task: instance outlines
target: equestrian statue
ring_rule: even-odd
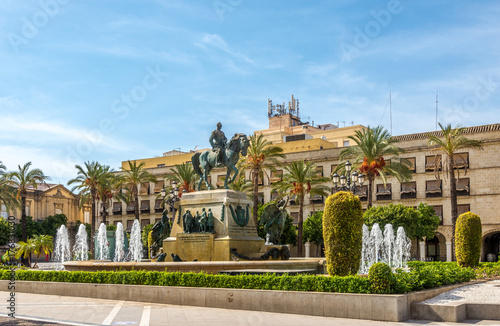
[[[223,125],[219,122],[217,125],[217,129],[212,132],[209,141],[212,147],[212,150],[208,150],[201,153],[195,153],[191,159],[194,171],[200,176],[200,180],[198,184],[197,190],[201,189],[202,182],[204,181],[208,191],[212,189],[211,185],[208,183],[207,178],[213,168],[217,167],[226,167],[227,171],[224,183],[224,188],[228,189],[228,184],[234,181],[239,173],[239,169],[235,166],[239,159],[239,155],[246,156],[249,145],[249,141],[245,134],[237,133],[228,141],[221,129]],[[232,171],[235,174],[231,177]]]

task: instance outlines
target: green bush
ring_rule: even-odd
[[[370,267],[368,277],[371,285],[372,293],[378,293],[382,294],[387,293],[391,293],[391,288],[395,286],[396,281],[391,269],[387,264],[379,262],[374,264]]]
[[[468,212],[459,216],[456,223],[455,236],[455,249],[457,262],[460,266],[467,267],[477,267],[479,263],[481,248],[481,243],[482,229],[480,217],[474,213]]]
[[[254,275],[240,275],[236,276],[173,272],[143,271],[103,271],[95,272],[77,271],[73,272],[65,271],[44,271],[16,269],[16,280],[23,281],[37,281],[60,282],[119,284],[168,286],[176,286],[218,288],[249,289],[292,291],[303,291],[349,293],[404,293],[442,286],[451,284],[467,282],[479,276],[489,275],[491,276],[500,275],[500,263],[481,263],[477,270],[470,268],[462,268],[454,262],[434,262],[430,263],[418,262],[408,262],[408,271],[398,270],[390,277],[389,288],[387,282],[389,272],[385,266],[372,268],[368,278],[359,276],[333,276],[329,277],[312,275],[300,275],[294,276],[286,275],[278,276],[274,274]],[[11,277],[11,270],[0,268],[0,279],[8,281]]]
[[[361,257],[362,243],[362,233],[363,219],[361,203],[359,198],[349,192],[338,192],[327,198],[323,215],[323,235],[325,247],[325,256],[329,275],[336,275],[343,276],[356,274],[359,269]]]

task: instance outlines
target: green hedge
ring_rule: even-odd
[[[360,199],[356,196],[349,192],[340,191],[327,198],[325,205],[323,216],[323,234],[325,249],[325,256],[327,263],[328,274],[332,276],[337,275],[341,276],[354,275],[358,272],[361,259],[363,217]]]
[[[457,261],[460,266],[467,267],[474,267],[478,266],[481,252],[482,234],[482,228],[480,216],[470,212],[465,213],[460,215],[456,221],[455,238],[455,249]]]
[[[295,291],[330,292],[345,293],[374,293],[381,292],[372,282],[369,278],[358,276],[332,276],[300,275],[294,276],[286,275],[278,276],[274,274],[254,275],[240,275],[236,276],[195,273],[144,271],[105,271],[93,272],[77,271],[73,272],[63,271],[16,270],[16,279],[20,281],[36,281],[88,283],[173,286],[220,288]],[[500,276],[500,263],[481,263],[478,269],[463,268],[454,263],[435,263],[409,262],[409,271],[397,270],[394,274],[395,281],[391,281],[390,290],[383,292],[390,293],[404,293],[458,283],[467,282],[477,277],[492,276]],[[10,280],[10,270],[0,270],[0,280]]]
[[[146,271],[120,271],[116,272],[110,271],[89,272],[79,271],[72,272],[66,271],[48,271],[18,270],[15,277],[19,281],[36,281],[61,282],[116,284],[171,286],[246,289],[297,291],[332,292],[347,293],[369,293],[370,285],[368,279],[359,276],[339,277],[328,277],[309,275],[288,276],[290,275],[277,276],[274,274],[229,276],[231,275],[215,275],[200,273],[166,272]],[[0,279],[10,279],[9,271],[0,271]]]

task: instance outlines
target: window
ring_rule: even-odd
[[[161,213],[163,212],[162,205],[162,201],[164,200],[160,199],[156,199],[155,201],[155,205],[154,208],[156,213]]]
[[[468,155],[468,153],[456,153],[458,154],[454,154],[454,168],[457,169],[464,168],[462,169],[468,168],[469,164]]]
[[[442,197],[442,181],[440,180],[433,180],[429,181],[426,181],[426,191],[425,189],[426,194],[426,198],[438,197]]]
[[[25,208],[26,216],[30,216],[30,202],[27,202],[26,205],[26,210]]]
[[[130,232],[132,228],[134,221],[135,220],[127,220],[127,231],[128,231]]]
[[[164,180],[158,180],[158,182],[157,180],[155,184],[154,191],[156,193],[160,193],[161,191],[164,187]]]
[[[261,205],[265,204],[264,203],[264,193],[258,193],[258,200]]]
[[[157,164],[157,167],[165,167],[165,164]]]
[[[392,191],[391,184],[386,184],[384,187],[384,184],[378,184],[376,188],[377,189],[376,194],[377,200],[391,200],[392,198]]]
[[[128,203],[126,210],[128,215],[129,214],[134,214],[135,210],[135,201],[130,201],[129,205]]]
[[[323,198],[324,200],[323,196],[319,195],[311,195],[310,198],[311,203],[316,204],[324,203],[323,202]]]
[[[357,192],[354,194],[357,195],[360,199],[360,201],[367,201],[368,197],[368,185],[363,185],[361,189]]]
[[[460,215],[470,211],[470,204],[464,204],[462,205],[457,205],[458,214],[460,217]]]
[[[264,184],[263,181],[263,180],[259,174],[258,179],[258,185],[260,186]]]
[[[293,195],[290,195],[289,205],[298,205],[298,203],[294,200],[296,199],[296,195],[295,194],[291,194]]]
[[[401,186],[401,199],[407,199],[416,198],[416,182],[408,182],[406,183],[402,183]]]
[[[282,181],[283,171],[281,170],[277,170],[275,171],[271,171],[271,175],[270,182],[271,184],[277,182]]]
[[[409,157],[411,158],[406,158],[409,162],[410,164],[409,169],[410,171],[415,173],[416,171],[416,158],[414,157]]]
[[[149,212],[150,208],[150,201],[148,200],[143,200],[142,199],[140,208],[141,212]]]
[[[435,215],[439,217],[440,219],[440,221],[439,225],[443,225],[443,206],[441,205],[437,206],[433,206],[433,207],[435,211]]]
[[[349,140],[344,140],[343,142],[343,146],[346,147],[351,146],[349,144]]]
[[[84,223],[90,224],[90,213],[89,211],[85,211],[84,214]]]
[[[426,156],[425,163],[425,171],[432,171],[441,170],[441,155],[433,155],[431,156]]]
[[[334,172],[337,167],[337,165],[333,164],[331,166],[331,170],[330,177],[333,176]]]
[[[323,166],[317,166],[316,169],[316,173],[318,177],[323,177]]]
[[[121,202],[114,202],[113,205],[113,215],[121,215],[122,211],[122,206]]]
[[[470,194],[470,179],[468,178],[460,178],[462,179],[458,179],[456,185],[457,192],[457,196],[466,196]]]
[[[0,214],[0,216],[6,220],[8,219],[8,213],[7,209],[5,205],[1,205]]]
[[[141,219],[141,229],[142,229],[149,224],[151,224],[149,219]]]
[[[298,224],[299,213],[297,212],[291,212],[290,215],[291,216],[293,220],[293,224]]]
[[[139,195],[148,195],[149,193],[149,182],[143,182],[145,183],[141,183],[139,191]]]

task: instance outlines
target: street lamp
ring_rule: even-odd
[[[365,176],[363,174],[359,174],[355,171],[351,175],[352,165],[348,160],[345,164],[345,168],[346,174],[342,174],[342,176],[340,176],[336,173],[332,176],[332,180],[334,184],[336,191],[349,191],[355,194],[361,190],[363,186]],[[340,181],[340,187],[338,185]]]

